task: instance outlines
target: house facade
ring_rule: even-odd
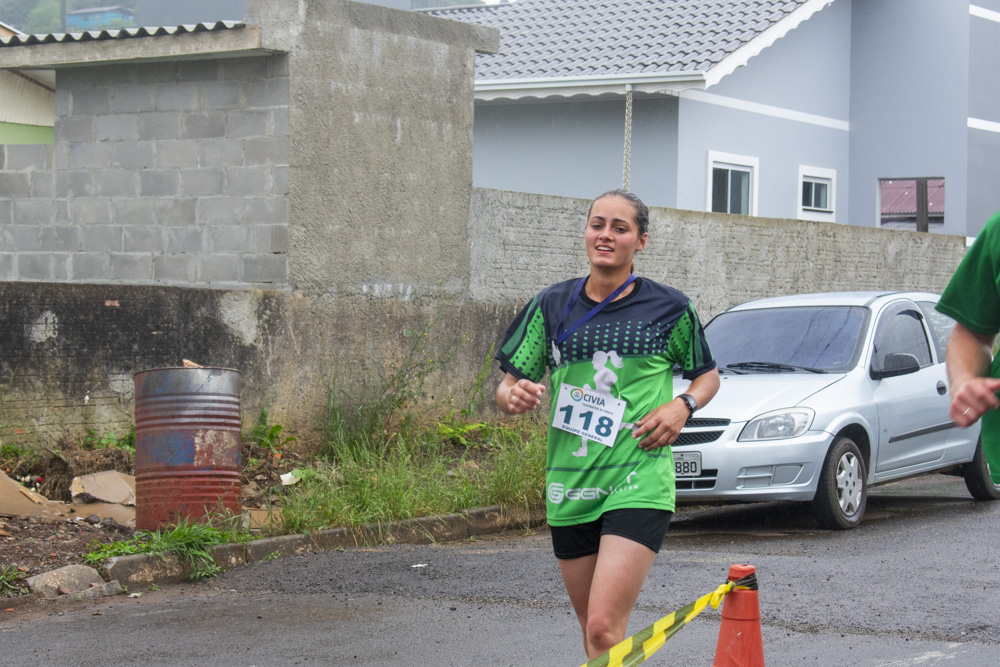
[[[474,174],[476,186],[586,198],[622,184],[627,159],[629,187],[654,206],[880,227],[882,187],[900,179],[942,180],[948,195],[946,212],[929,226],[932,232],[974,236],[992,213],[1000,209],[1000,85],[994,45],[1000,41],[1000,0],[940,3],[934,0],[778,0],[751,3],[740,0],[682,3],[523,0],[511,5],[433,11],[434,15],[500,28],[501,52],[477,57]]]

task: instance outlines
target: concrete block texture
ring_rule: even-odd
[[[6,145],[4,149],[5,159],[0,167],[9,171],[24,171],[47,170],[52,168],[52,147],[48,145]],[[1,197],[4,191],[0,190]]]
[[[111,204],[112,200],[106,197],[78,197],[67,201],[66,204],[68,212],[67,221],[77,225],[108,224],[112,222]]]
[[[285,283],[287,279],[286,255],[271,254],[273,255],[252,255],[244,256],[242,260],[242,277],[245,282],[256,283]]]
[[[77,253],[72,256],[70,265],[69,280],[76,281],[96,282],[108,279],[111,273],[110,253]]]
[[[192,284],[197,278],[197,257],[190,254],[164,254],[153,256],[153,281],[171,284]]]
[[[152,253],[133,253],[131,254],[111,254],[111,279],[118,281],[133,281],[141,284],[150,282],[152,278]]]
[[[165,253],[188,253],[194,257],[205,249],[204,240],[205,229],[201,227],[194,227],[187,226],[183,227],[173,227],[165,229],[166,241]]]
[[[0,172],[0,199],[25,198],[29,196],[30,192],[30,174],[23,172]]]
[[[199,142],[199,164],[203,167],[216,167],[243,166],[244,162],[243,155],[243,143],[241,139],[207,139]]]
[[[148,140],[168,140],[181,138],[181,114],[175,111],[139,113],[138,130],[141,137]]]
[[[111,145],[106,142],[82,142],[70,144],[70,169],[83,170],[91,169],[95,170],[106,169],[110,166]]]
[[[199,88],[199,93],[202,109],[216,109],[223,110],[236,109],[242,107],[243,86],[240,82],[228,81],[212,81],[202,83]]]
[[[51,253],[20,253],[16,259],[16,273],[20,280],[28,280],[49,281],[54,279],[54,255]]]
[[[81,240],[81,231],[79,227],[48,226],[39,229],[39,244],[42,250],[55,252],[62,251],[71,252],[80,250]]]
[[[118,113],[116,114],[102,115],[97,117],[96,133],[98,141],[135,141],[139,139],[138,128],[138,114]]]
[[[226,180],[226,174],[222,169],[216,168],[206,169],[183,169],[179,171],[180,179],[180,191],[182,195],[187,197],[223,195],[227,193]]]
[[[151,141],[142,141],[138,142],[118,142],[113,145],[111,167],[136,171],[148,169],[156,166],[155,157],[159,147]]]
[[[112,98],[114,90],[110,87],[88,87],[74,88],[70,94],[70,112],[75,115],[88,114],[93,115],[111,113],[113,109]]]
[[[157,167],[162,169],[171,168],[189,168],[198,166],[199,144],[197,140],[186,139],[173,141],[160,141],[155,143],[155,162]]]
[[[180,184],[180,174],[175,170],[149,170],[140,172],[139,176],[140,184],[140,194],[143,196],[175,196],[179,194]]]
[[[96,118],[92,115],[75,114],[63,117],[57,117],[54,126],[54,138],[56,142],[84,142],[93,141],[96,137]]]
[[[139,192],[139,177],[135,170],[117,169],[110,169],[97,172],[96,194],[109,197],[136,197]]]
[[[123,237],[123,230],[121,226],[115,225],[88,225],[82,229],[81,238],[81,250],[83,254],[103,253],[108,254],[122,251]]]
[[[113,111],[119,114],[146,112],[155,110],[154,99],[154,89],[147,85],[120,85],[115,88],[113,107]]]
[[[227,225],[211,227],[208,231],[209,237],[208,250],[213,253],[233,253],[244,254],[252,252],[252,240],[246,227],[240,226]]]
[[[140,224],[140,225],[123,226],[123,252],[132,254],[137,252],[159,254],[165,251],[164,229],[158,226]]]
[[[277,194],[270,189],[271,183],[271,167],[230,167],[225,170],[226,178],[226,193],[233,195],[252,195],[259,196],[269,194]]]
[[[193,82],[165,82],[154,87],[155,108],[160,111],[190,111],[199,109],[199,86]]]
[[[204,111],[187,113],[182,116],[182,124],[181,137],[187,139],[196,139],[219,138],[226,136],[223,112],[219,110]]]
[[[203,254],[198,255],[198,283],[203,284],[228,284],[235,285],[240,283],[241,257],[235,254]]]

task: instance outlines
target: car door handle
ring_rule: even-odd
[[[939,395],[945,395],[947,392],[947,386],[945,382],[939,381],[936,386]]]

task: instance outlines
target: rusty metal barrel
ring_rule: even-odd
[[[191,523],[223,517],[228,514],[239,515],[241,511],[241,417],[239,391],[240,372],[231,369],[202,367],[171,367],[140,371],[134,375],[135,409],[136,528],[142,530],[158,530],[188,519]]]

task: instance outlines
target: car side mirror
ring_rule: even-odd
[[[885,356],[883,368],[878,370],[872,368],[871,375],[872,378],[878,380],[885,378],[905,375],[918,371],[920,367],[918,360],[914,355],[906,353],[891,353]]]

